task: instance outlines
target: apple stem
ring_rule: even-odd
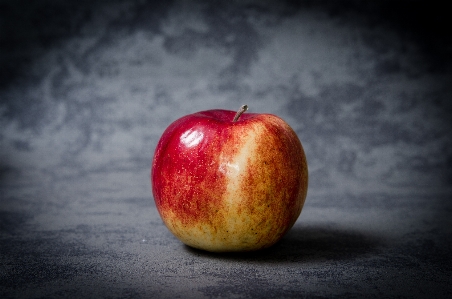
[[[237,112],[233,120],[233,122],[236,122],[244,112],[248,110],[248,106],[246,105],[242,105],[238,111]]]

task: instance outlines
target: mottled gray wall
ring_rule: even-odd
[[[31,167],[37,169],[71,165],[72,172],[127,163],[147,168],[158,136],[169,123],[182,115],[204,109],[219,108],[236,110],[241,103],[247,103],[253,112],[271,112],[285,118],[297,131],[307,151],[312,177],[312,192],[331,188],[343,191],[359,188],[373,192],[395,187],[402,190],[433,188],[439,191],[451,180],[452,149],[450,145],[451,77],[444,73],[450,69],[450,34],[437,33],[443,14],[430,6],[425,14],[420,1],[400,1],[363,4],[359,1],[337,2],[331,1],[311,2],[235,1],[230,2],[198,1],[148,2],[144,1],[83,2],[73,1],[23,1],[23,5],[8,0],[3,6],[2,54],[1,123],[1,164],[5,167]],[[437,49],[442,42],[449,42],[446,49]],[[428,16],[436,10],[440,16]]]

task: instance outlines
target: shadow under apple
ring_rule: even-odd
[[[263,250],[251,252],[227,253],[213,253],[200,250],[184,245],[184,247],[189,253],[213,258],[249,261],[270,263],[293,262],[317,262],[335,260],[351,259],[374,252],[383,244],[382,238],[374,235],[356,230],[348,230],[336,228],[328,226],[294,226],[278,243],[271,247]]]

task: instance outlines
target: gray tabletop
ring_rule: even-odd
[[[445,31],[449,21],[444,7],[424,1],[281,1],[44,1],[1,1],[0,106],[0,298],[234,298],[452,298],[452,246],[451,219],[452,141],[451,34]],[[273,113],[285,119],[297,133],[306,151],[310,175],[308,198],[299,219],[283,240],[268,250],[243,254],[213,254],[189,248],[178,241],[164,226],[154,204],[149,179],[150,167],[155,146],[164,129],[173,121],[186,114],[216,108],[235,110],[247,103],[251,112]]]

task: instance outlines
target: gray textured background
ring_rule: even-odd
[[[437,1],[108,1],[0,1],[0,298],[343,298],[452,298],[452,233],[451,224],[452,136],[452,36],[446,8]],[[158,139],[169,123],[188,113],[214,108],[236,110],[245,102],[252,112],[274,113],[285,119],[297,132],[306,150],[310,173],[310,187],[303,212],[291,232],[273,248],[252,254],[209,254],[181,245],[162,224],[153,202],[149,179],[152,155]]]

